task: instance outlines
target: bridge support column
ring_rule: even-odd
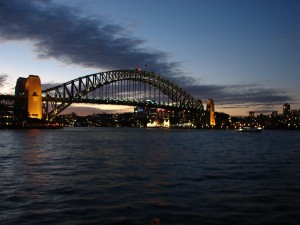
[[[207,104],[207,111],[209,112],[209,116],[208,121],[209,119],[209,125],[210,127],[214,127],[216,125],[215,118],[214,102],[212,99],[208,99]]]

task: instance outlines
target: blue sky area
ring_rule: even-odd
[[[287,102],[291,104],[291,109],[300,109],[300,1],[295,0],[162,0],[28,0],[0,0],[0,94],[12,93],[17,78],[35,74],[41,77],[42,83],[50,85],[65,82],[84,75],[115,69],[134,69],[136,65],[148,65],[144,70],[150,70],[175,81],[188,90],[195,98],[199,98],[205,103],[208,98],[213,98],[216,105],[216,111],[225,112],[231,115],[247,115],[249,111],[268,114],[275,110],[282,114],[282,105]]]

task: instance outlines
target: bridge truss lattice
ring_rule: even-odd
[[[150,104],[156,107],[166,108],[171,107],[181,109],[186,109],[203,110],[203,106],[201,100],[196,100],[185,90],[173,82],[155,73],[151,72],[136,70],[117,70],[113,71],[102,72],[84,76],[45,90],[43,90],[43,109],[47,119],[53,118],[73,103],[85,103],[108,104],[130,105],[137,106],[143,106],[147,104]]]

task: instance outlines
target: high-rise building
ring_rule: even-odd
[[[278,112],[276,111],[272,111],[271,116],[273,117],[277,117],[278,116]]]
[[[290,105],[287,103],[286,102],[283,106],[283,115],[285,116],[289,116],[290,114]]]
[[[207,110],[209,113],[209,124],[210,126],[214,126],[216,125],[215,118],[214,102],[212,99],[208,99],[207,104]]]
[[[249,113],[249,117],[254,117],[255,116],[254,111],[250,111]]]

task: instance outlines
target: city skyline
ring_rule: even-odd
[[[281,112],[283,104],[288,102],[294,110],[300,108],[299,78],[300,70],[300,3],[296,1],[217,1],[190,1],[186,3],[182,1],[136,1],[132,0],[122,1],[43,0],[23,1],[0,1],[0,94],[13,93],[14,86],[18,77],[26,77],[30,74],[39,75],[43,84],[48,86],[62,83],[84,75],[115,69],[133,69],[140,64],[144,70],[153,71],[180,84],[196,98],[201,99],[204,103],[211,98],[215,103],[215,111],[227,113],[231,115],[246,115],[251,111],[262,113]]]

